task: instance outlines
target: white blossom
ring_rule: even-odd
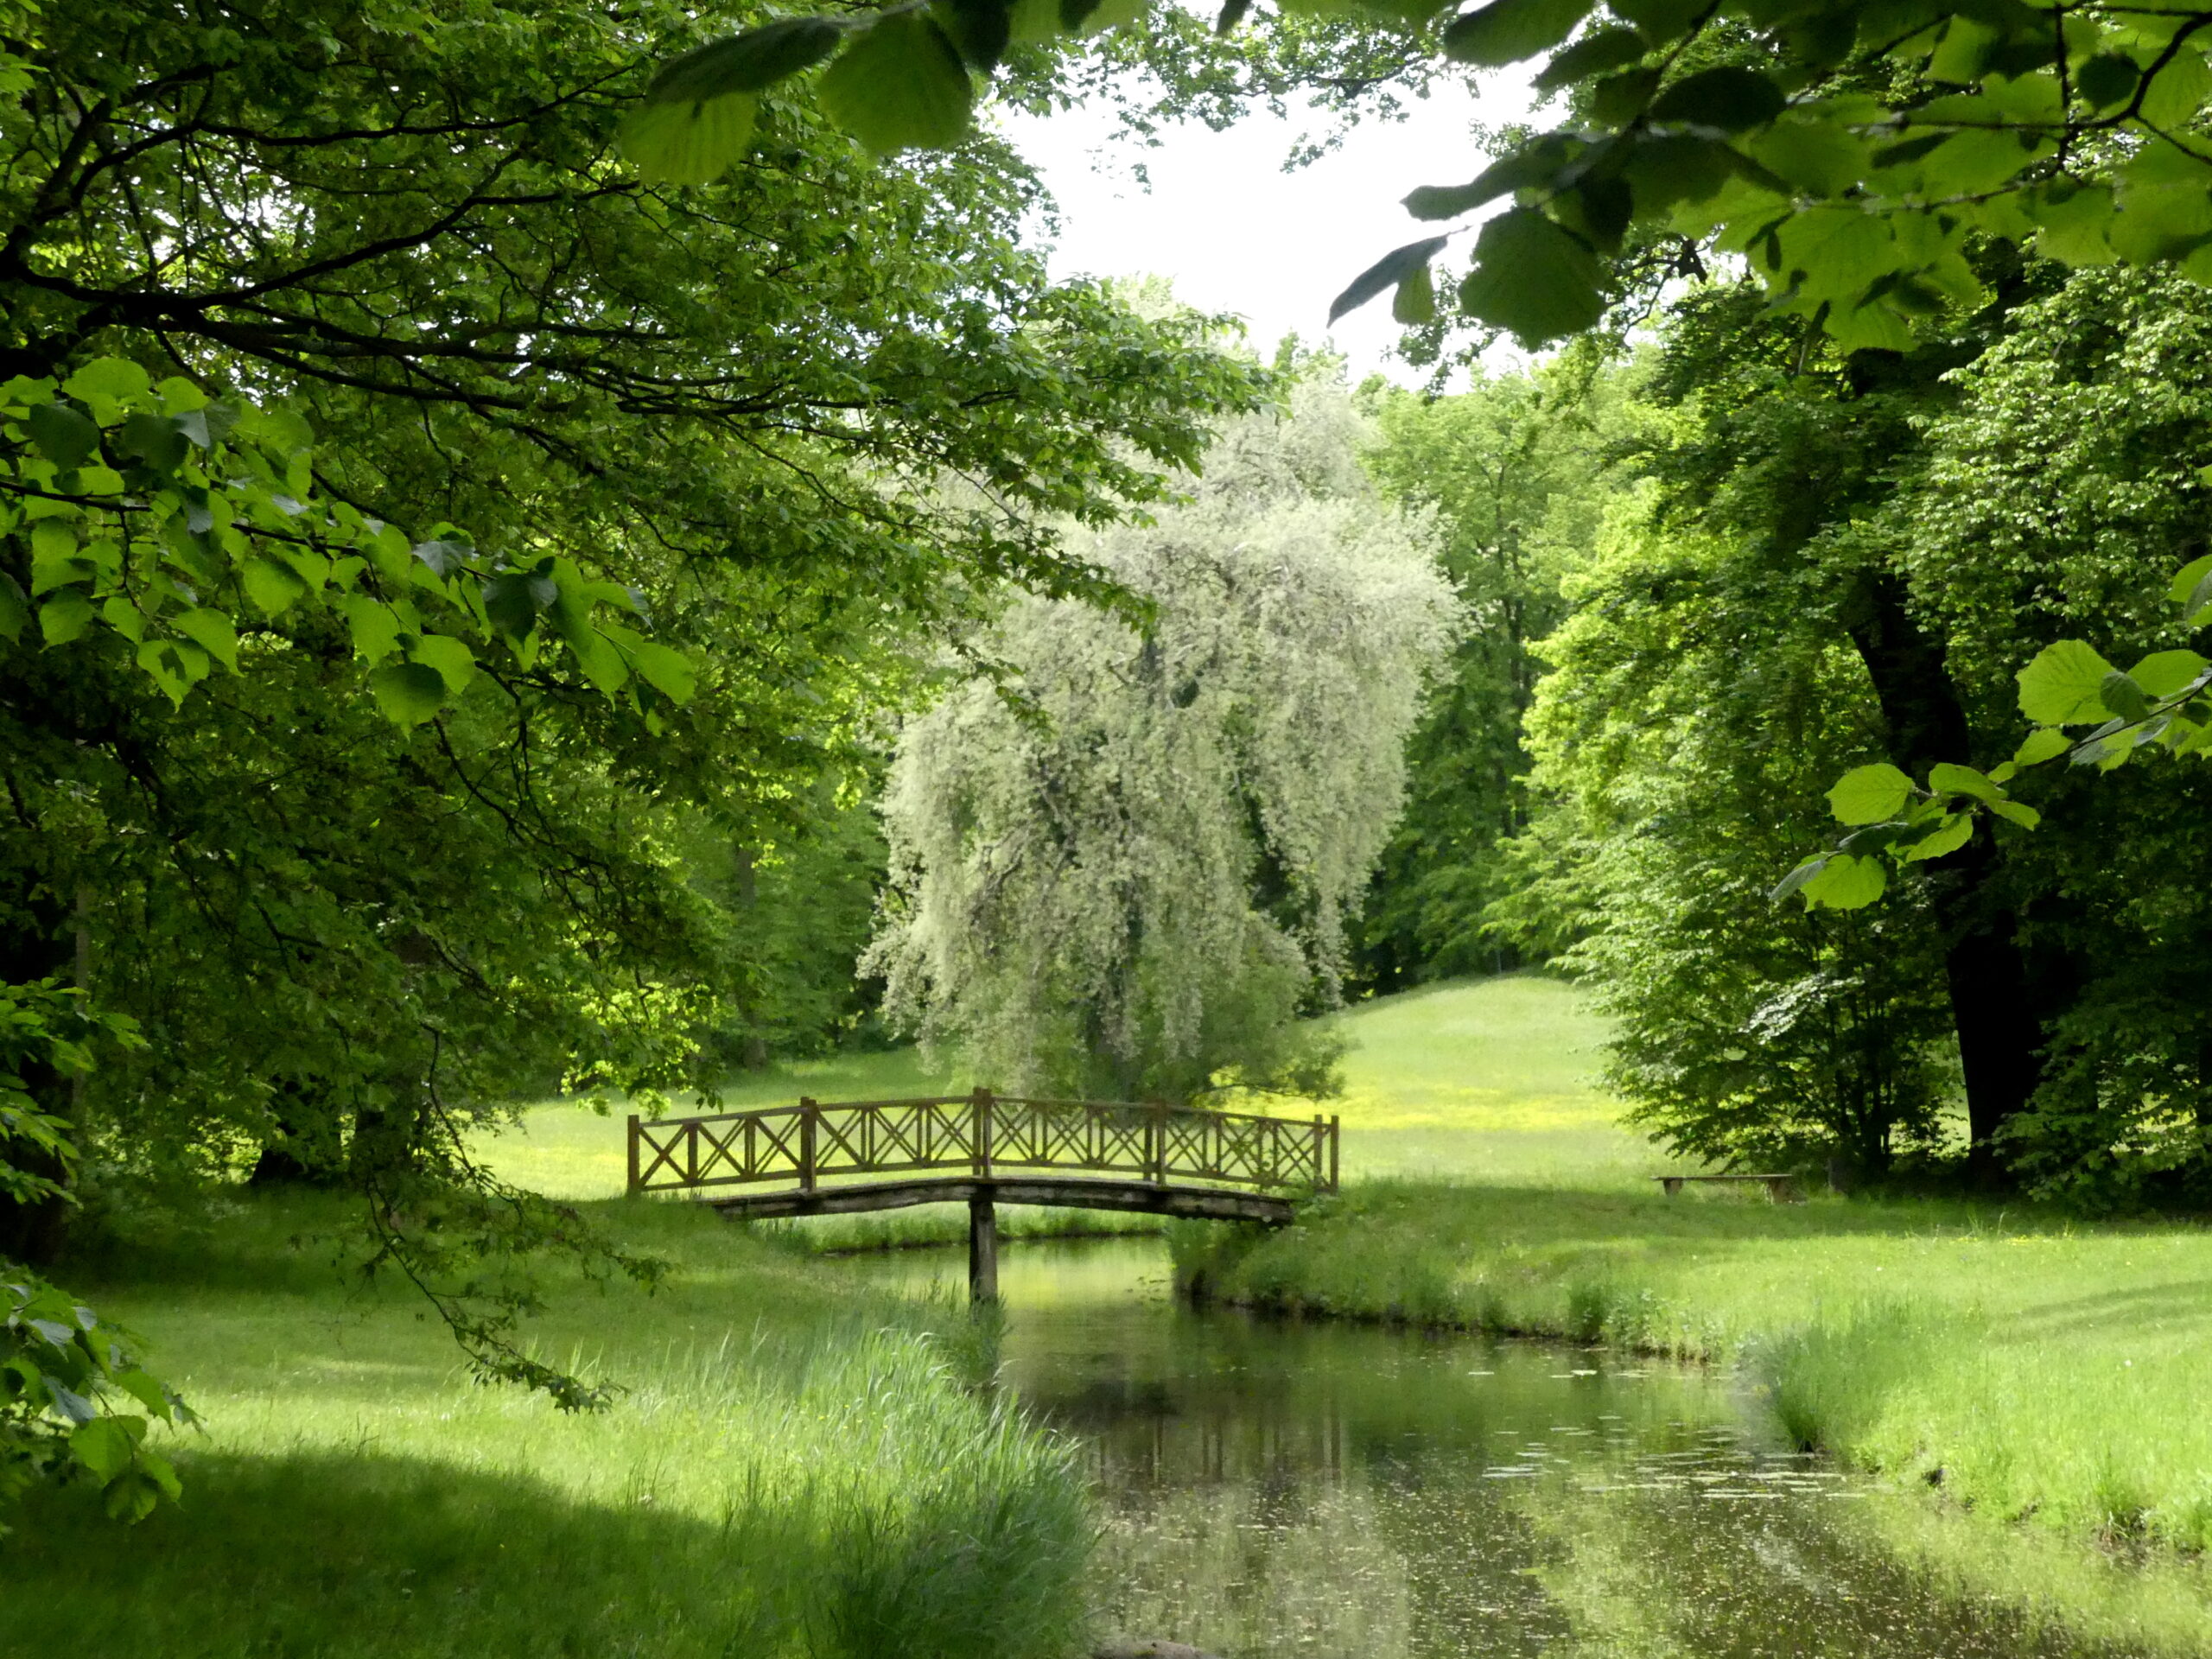
[[[1461,621],[1428,522],[1384,505],[1358,471],[1354,412],[1340,384],[1307,381],[1296,389],[1294,417],[1254,416],[1227,425],[1187,503],[1160,511],[1151,525],[1069,532],[1070,552],[1094,562],[1154,607],[1143,624],[1073,600],[1023,599],[1008,608],[984,650],[1013,670],[1012,698],[981,675],[958,684],[902,734],[882,806],[892,855],[891,884],[864,969],[887,979],[888,1013],[932,1045],[957,1045],[982,1081],[1015,1091],[1079,1090],[1182,1100],[1227,1082],[1262,1088],[1314,1081],[1295,1015],[1338,1001],[1345,925],[1402,805],[1404,741]]]

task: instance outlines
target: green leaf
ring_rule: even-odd
[[[478,669],[475,658],[467,642],[450,635],[431,634],[420,637],[408,654],[411,662],[429,666],[440,675],[448,694],[457,698],[467,688]]]
[[[1538,92],[1548,92],[1567,84],[1637,63],[1650,50],[1643,37],[1634,29],[1617,27],[1596,30],[1554,56],[1535,79],[1534,86]]]
[[[2110,717],[2100,695],[2107,676],[2113,673],[2113,666],[2086,643],[2066,639],[2047,647],[2017,674],[2019,709],[2031,722],[2046,726],[2094,723]]]
[[[2013,757],[2013,765],[2024,768],[2044,764],[2066,753],[2072,746],[2072,741],[2063,731],[2051,728],[2041,728],[2031,733],[2019,747]]]
[[[69,1450],[73,1459],[102,1483],[111,1481],[130,1467],[138,1444],[149,1427],[145,1419],[130,1416],[104,1415],[79,1425],[69,1435]]]
[[[146,371],[137,363],[118,357],[104,357],[84,365],[62,384],[62,390],[70,396],[88,402],[99,397],[122,404],[135,403],[149,397],[153,385]]]
[[[2152,127],[2169,130],[2187,124],[2199,113],[2212,93],[2212,68],[2200,52],[2186,45],[2153,78],[2139,107],[2143,121]]]
[[[1972,836],[1975,825],[1971,814],[1957,813],[1948,816],[1934,831],[1904,851],[1901,855],[1908,861],[1923,861],[1944,856],[1963,846]]]
[[[374,664],[395,649],[403,622],[389,606],[365,594],[350,594],[341,602],[354,649],[361,657]]]
[[[1827,792],[1827,798],[1836,819],[1846,825],[1871,824],[1899,817],[1913,791],[1910,777],[1891,764],[1879,763],[1859,766],[1846,773]]]
[[[1572,158],[1573,148],[1549,136],[1493,162],[1468,184],[1449,187],[1421,187],[1409,193],[1402,203],[1414,219],[1431,221],[1453,218],[1513,191],[1552,184]]]
[[[80,637],[92,625],[94,614],[91,600],[76,589],[64,589],[48,600],[40,608],[39,620],[44,643],[50,647],[67,644]]]
[[[2148,654],[2129,671],[2127,677],[2153,700],[2162,700],[2176,696],[2200,678],[2212,664],[2194,651],[2171,650]]]
[[[1980,772],[1974,768],[1953,763],[1938,763],[1929,772],[1929,783],[1930,791],[1940,797],[1964,795],[1986,803],[1993,803],[2004,798],[2001,790]]]
[[[1400,283],[1394,296],[1392,310],[1393,319],[1402,325],[1415,326],[1433,321],[1438,315],[1431,269],[1425,264]]]
[[[2125,104],[2133,92],[2140,77],[2140,69],[2133,60],[2120,53],[2099,53],[2075,67],[2072,77],[2073,88],[2091,109],[2102,111]]]
[[[498,631],[517,640],[526,636],[536,627],[539,616],[559,599],[558,585],[543,563],[534,570],[505,572],[485,584],[483,597],[486,615]]]
[[[1553,48],[1565,41],[1592,9],[1592,0],[1495,0],[1457,18],[1444,30],[1442,43],[1446,55],[1458,61],[1491,67],[1510,64]]]
[[[247,558],[241,569],[241,584],[249,601],[265,615],[274,616],[281,613],[308,593],[308,585],[296,572],[283,563],[259,556]]]
[[[935,0],[931,9],[966,64],[980,74],[988,76],[995,71],[1010,41],[1012,24],[1011,0]],[[1217,24],[1217,33],[1225,35],[1233,30],[1251,0],[1230,0]]]
[[[1656,67],[1627,70],[1599,79],[1590,89],[1586,99],[1592,115],[1603,126],[1625,129],[1645,111],[1657,87],[1662,73]]]
[[[2139,721],[2148,716],[2149,702],[2142,689],[2127,675],[2114,670],[2106,675],[2099,688],[2099,698],[2103,706],[2114,716],[2128,721]]]
[[[1853,206],[1819,206],[1790,215],[1775,231],[1783,276],[1798,283],[1800,294],[1809,302],[1827,301],[1840,308],[1858,300],[1874,282],[1894,267],[1898,251],[1892,230],[1883,218]]]
[[[1396,248],[1363,271],[1333,301],[1328,315],[1331,323],[1402,283],[1417,270],[1425,270],[1432,258],[1446,245],[1447,238],[1433,237]]]
[[[1994,814],[2028,830],[2034,830],[2040,823],[2040,814],[2035,810],[2019,802],[2005,799],[1989,803],[1989,810]]]
[[[1608,0],[1609,10],[1631,24],[1654,46],[1662,44],[1682,35],[1709,9],[1706,0]]]
[[[632,649],[633,664],[639,676],[672,702],[680,704],[689,702],[696,692],[696,671],[687,658],[666,645],[647,641]]]
[[[649,103],[639,106],[624,120],[618,135],[618,146],[646,182],[699,185],[712,182],[744,156],[752,140],[757,117],[757,99],[741,92],[693,104]]]
[[[2206,608],[2212,606],[2212,554],[2191,562],[2177,573],[2170,588],[2170,598],[2182,607],[2182,621],[2193,624]]]
[[[175,631],[195,643],[233,673],[238,671],[238,645],[232,620],[222,612],[205,607],[190,609],[166,620]]]
[[[111,1380],[135,1398],[155,1416],[166,1420],[170,1417],[172,1409],[167,1391],[157,1379],[142,1369],[131,1367],[116,1372]]]
[[[138,645],[134,657],[139,667],[148,674],[179,709],[194,686],[208,675],[210,657],[198,644],[177,639],[147,639]]]
[[[51,403],[31,405],[23,420],[29,436],[41,454],[64,471],[77,467],[97,450],[100,436],[99,426],[78,410],[62,404]]]
[[[136,1524],[150,1514],[159,1500],[156,1484],[140,1471],[130,1470],[107,1483],[103,1492],[103,1507],[110,1518],[125,1524]]]
[[[2031,205],[2036,226],[2034,247],[2037,253],[2070,266],[2085,267],[2111,264],[2116,258],[2107,233],[2113,220],[2113,199],[2110,188],[2099,185],[2075,187],[2069,181],[2061,181],[2035,193]]]
[[[697,104],[738,93],[757,92],[829,59],[844,38],[848,26],[837,20],[814,15],[780,19],[688,52],[662,66],[647,88],[646,99],[658,104]]]
[[[1869,147],[1862,139],[1841,126],[1830,122],[1795,118],[1777,122],[1749,144],[1751,154],[1764,166],[1787,183],[1820,195],[1837,195],[1863,177],[1869,166]]]
[[[1478,237],[1475,266],[1459,288],[1461,308],[1484,321],[1510,331],[1529,349],[1592,326],[1604,315],[1603,270],[1590,247],[1535,209],[1516,208],[1486,221]]]
[[[435,667],[415,662],[406,662],[374,671],[370,677],[371,691],[378,707],[385,718],[405,729],[432,719],[443,705],[447,696],[447,681]]]
[[[172,419],[140,410],[126,416],[118,437],[117,447],[122,454],[137,458],[157,473],[170,474],[184,460],[191,447],[182,429]]]
[[[1828,859],[1823,868],[1802,886],[1802,892],[1808,908],[1821,907],[1843,910],[1862,908],[1879,899],[1887,888],[1886,866],[1877,857],[1861,857],[1839,854]]]
[[[1990,192],[2013,178],[2024,168],[2056,147],[2045,141],[2024,145],[2019,136],[2011,131],[1977,130],[1958,133],[1947,139],[1923,159],[1919,170],[1923,193],[1937,197],[1969,196]]]
[[[957,142],[969,130],[974,97],[973,82],[953,43],[938,22],[916,12],[884,15],[842,54],[822,77],[819,99],[830,118],[873,154],[881,157],[909,147],[942,148]]]
[[[1733,134],[1771,122],[1787,105],[1783,91],[1766,75],[1738,67],[1721,67],[1699,72],[1666,88],[1651,105],[1649,112],[1651,119],[1707,126]]]
[[[1778,903],[1801,889],[1823,869],[1829,860],[1830,855],[1820,855],[1802,862],[1789,872],[1769,893],[1770,902]]]

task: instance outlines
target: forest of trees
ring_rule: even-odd
[[[2094,1207],[2212,1198],[2212,918],[2202,771],[2127,746],[2199,747],[2212,404],[2203,16],[2121,8],[1717,6],[1503,1],[1458,16],[1346,11],[1217,35],[1186,16],[1047,51],[1135,10],[976,6],[778,22],[728,40],[670,3],[607,14],[471,0],[434,25],[383,1],[166,10],[103,0],[65,10],[3,5],[0,298],[9,319],[0,588],[2,1255],[12,1267],[0,1484],[75,1463],[139,1513],[171,1483],[138,1437],[176,1403],[41,1272],[98,1216],[181,1183],[321,1182],[358,1190],[378,1263],[419,1283],[482,1369],[588,1406],[592,1389],[513,1344],[531,1251],[557,1246],[643,1276],[645,1263],[472,1161],[468,1131],[525,1094],[702,1090],[736,1067],[919,1031],[1012,1083],[1200,1100],[1224,1089],[1325,1087],[1328,1040],[1300,1021],[1357,995],[1520,964],[1580,976],[1618,1023],[1610,1080],[1662,1141],[1709,1159],[2024,1188]],[[1414,356],[1449,378],[1498,335],[1571,345],[1447,395],[1342,384],[1327,357],[1259,358],[1222,321],[1046,270],[1026,229],[1039,187],[1004,142],[969,124],[980,79],[1041,111],[1123,77],[1130,119],[1216,116],[1297,87],[1414,89],[1448,63],[1514,63],[1557,48],[1558,130],[1508,134],[1478,180],[1412,200],[1439,223],[1497,200],[1453,307],[1438,302],[1439,236],[1386,257],[1345,298],[1394,295]],[[2024,664],[2088,676],[2067,699],[2019,702]]]

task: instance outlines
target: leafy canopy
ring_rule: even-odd
[[[1478,70],[1542,60],[1535,86],[1565,99],[1571,119],[1514,143],[1465,184],[1421,187],[1405,199],[1415,219],[1455,226],[1392,251],[1346,288],[1338,313],[1394,289],[1402,321],[1427,321],[1437,306],[1433,264],[1454,238],[1475,232],[1473,257],[1455,293],[1460,312],[1536,346],[1588,327],[1617,295],[1625,270],[1694,270],[1701,246],[1743,256],[1782,311],[1805,315],[1844,348],[1910,349],[1937,319],[1979,303],[1985,289],[1967,255],[1975,238],[2000,238],[2067,265],[2170,262],[2212,280],[2212,145],[2191,130],[2212,89],[2212,11],[2160,3],[2007,0],[1961,6],[1941,0],[1496,0],[1460,13],[1419,0],[1337,0],[1326,8],[1413,36],[1414,48]],[[848,17],[785,19],[709,45],[669,63],[626,130],[630,154],[661,176],[709,176],[744,153],[747,99],[828,60],[818,95],[830,115],[875,153],[956,142],[966,130],[977,77],[990,78],[1016,41],[1060,39],[1128,17],[1098,0],[914,0]],[[1249,0],[1230,0],[1218,20],[1224,32],[1246,19]]]

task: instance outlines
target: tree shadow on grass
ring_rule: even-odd
[[[260,1457],[210,1454],[188,1459],[186,1502],[127,1530],[105,1519],[85,1491],[38,1494],[18,1515],[0,1554],[10,1651],[114,1653],[173,1659],[770,1659],[773,1656],[976,1656],[1049,1651],[1072,1625],[1065,1609],[1038,1605],[1036,1573],[976,1551],[954,1517],[900,1528],[817,1503],[734,1493],[725,1522],[656,1511],[645,1495],[625,1505],[583,1503],[538,1480],[363,1451]]]

